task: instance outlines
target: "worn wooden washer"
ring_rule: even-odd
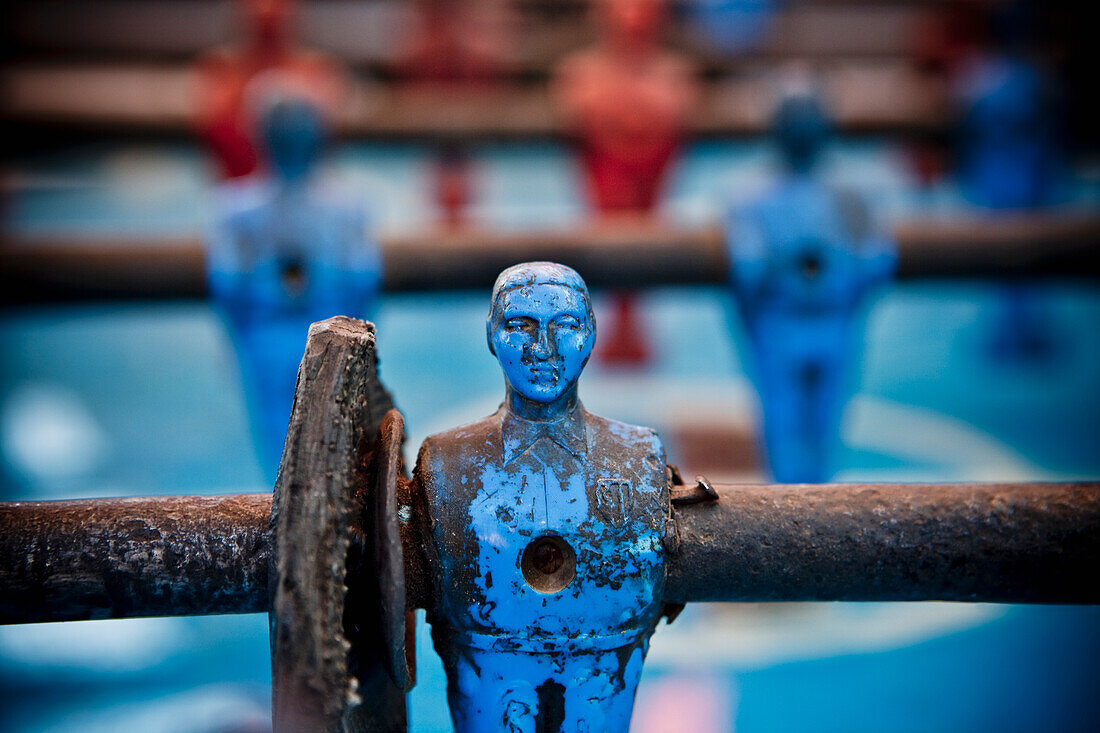
[[[366,322],[340,317],[312,325],[299,373],[294,403],[272,506],[273,549],[269,576],[273,706],[276,733],[311,731],[393,731],[406,729],[405,691],[411,677],[405,662],[405,599],[396,489],[401,470],[402,425],[399,414],[392,410],[392,401],[378,380],[374,327]]]

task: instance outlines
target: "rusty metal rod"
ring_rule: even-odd
[[[680,545],[670,558],[667,600],[681,602],[706,601],[898,601],[943,600],[978,602],[1100,603],[1100,584],[1095,581],[1100,561],[1100,483],[990,484],[715,485],[719,500],[680,505],[673,511]]]
[[[726,283],[729,266],[722,232],[717,229],[677,229],[645,221],[624,221],[560,231],[506,232],[466,229],[383,238],[384,288],[390,292],[490,288],[499,271],[515,262],[545,259],[565,263],[581,271],[591,287],[635,288],[665,285]],[[204,247],[198,238],[177,238],[158,241],[32,238],[7,236],[0,247],[0,301],[8,304],[97,299],[201,298],[206,296]],[[1100,277],[1100,216],[1080,214],[1027,214],[940,221],[900,222],[895,228],[901,278],[1067,276],[1086,279]]]
[[[148,616],[262,612],[268,607],[268,582],[270,494],[205,497],[123,498],[64,501],[0,503],[0,624]]]
[[[719,500],[675,504],[676,545],[670,553],[666,601],[794,601],[817,600],[882,601],[947,600],[985,602],[1100,603],[1100,586],[1093,579],[1100,560],[1100,483],[1032,483],[1024,484],[913,484],[713,485]],[[267,609],[270,495],[220,496],[2,503],[0,510],[0,624],[161,615],[259,612]],[[699,494],[691,487],[675,487],[674,498]]]

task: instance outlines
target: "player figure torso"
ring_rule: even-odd
[[[487,419],[427,440],[417,470],[433,520],[429,540],[438,556],[440,572],[433,622],[449,626],[453,642],[474,647],[535,652],[553,649],[610,649],[630,644],[649,633],[658,618],[665,571],[662,538],[669,510],[666,472],[662,447],[653,432],[583,414],[584,429],[563,445],[544,435],[527,445],[502,426],[502,412]],[[568,554],[575,555],[575,575],[561,588],[565,578],[542,578],[523,557],[547,541],[557,544],[557,559],[569,566]],[[448,466],[462,466],[458,472],[448,472]]]

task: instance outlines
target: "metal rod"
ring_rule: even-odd
[[[584,226],[571,230],[515,233],[480,230],[450,230],[382,239],[385,288],[389,292],[490,288],[500,270],[516,262],[544,259],[565,263],[582,272],[591,287],[635,288],[665,285],[726,283],[729,269],[722,232],[717,229],[678,229],[643,221]],[[8,236],[0,247],[0,302],[11,304],[96,299],[202,298],[206,295],[204,248],[198,237],[154,241],[28,238]],[[1100,216],[1079,214],[1041,215],[1032,214],[939,221],[901,222],[895,228],[901,278],[1064,276],[1089,279],[1100,276]]]
[[[0,624],[148,616],[262,612],[268,608],[268,571],[271,494],[207,497],[122,498],[66,501],[0,503]]]
[[[666,600],[678,602],[709,601],[900,601],[935,600],[1042,603],[1100,603],[1100,586],[1095,579],[1100,562],[1100,483],[1031,483],[1027,484],[911,484],[715,485],[718,501],[677,505],[673,511],[679,545],[671,555]]]
[[[712,485],[718,500],[682,501],[698,492],[694,486],[673,487],[675,536],[671,541],[667,601],[794,601],[817,600],[878,601],[946,600],[984,602],[1100,603],[1100,586],[1092,579],[1100,562],[1100,483],[1029,483],[1025,484],[908,484]],[[257,612],[267,610],[270,495],[219,496],[0,503],[0,624],[137,616]]]
[[[630,220],[600,225],[589,225],[562,231],[506,232],[461,230],[383,240],[385,289],[395,291],[470,289],[489,290],[501,270],[518,262],[547,260],[569,265],[582,274],[589,286],[628,289],[654,286],[726,282],[728,268],[722,235],[717,229],[680,229],[663,226],[647,220]]]
[[[190,66],[140,63],[83,63],[77,64],[24,64],[0,69],[0,85],[6,93],[0,119],[34,126],[40,136],[44,130],[152,134],[193,138],[195,110],[184,92],[192,82]],[[412,139],[417,141],[560,138],[569,133],[546,83],[504,83],[491,88],[419,90],[386,84],[354,84],[335,118],[336,132],[347,138]],[[819,70],[829,91],[836,127],[847,133],[886,131],[897,133],[941,130],[948,124],[943,86],[905,65],[850,60]],[[689,134],[716,136],[759,134],[767,130],[770,108],[758,101],[769,94],[768,81],[738,74],[700,82],[700,99],[688,123]],[[869,83],[877,89],[873,96],[865,92]]]
[[[56,70],[115,67],[187,74],[195,57],[226,40],[225,13],[211,12],[205,0],[141,6],[141,22],[118,23],[118,15],[80,2],[33,4],[19,10],[20,27],[34,29],[20,34],[20,64],[10,64],[13,76],[25,75],[28,68],[44,67]],[[735,73],[764,85],[771,81],[763,74],[744,74],[745,65],[775,64],[791,58],[811,60],[820,75],[857,61],[881,69],[907,68],[914,52],[910,29],[923,22],[925,8],[911,3],[817,3],[785,5],[775,17],[775,32],[766,34],[734,59],[715,51],[692,32],[689,18],[675,12],[666,20],[669,36],[712,76]],[[369,3],[349,8],[341,1],[304,3],[299,17],[308,40],[367,78],[405,80],[410,69],[394,51],[392,39],[372,37],[360,31],[381,21]],[[588,0],[539,0],[512,3],[522,30],[511,38],[522,46],[493,72],[504,79],[545,79],[562,57],[591,33],[591,20],[584,10]],[[21,59],[39,58],[50,52],[59,60],[39,65]],[[147,105],[162,103],[162,94],[142,101]],[[81,90],[90,98],[93,85],[85,81]],[[148,36],[150,27],[156,28],[154,44]],[[108,95],[100,107],[116,101]],[[914,93],[896,87],[887,91]]]

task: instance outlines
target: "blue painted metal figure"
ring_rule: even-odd
[[[696,37],[711,49],[728,56],[736,56],[757,48],[767,37],[773,26],[779,3],[775,0],[689,0],[684,6],[684,13]]]
[[[995,209],[1031,209],[1055,203],[1061,187],[1063,166],[1057,142],[1055,102],[1039,69],[1021,57],[1008,54],[995,54],[975,61],[961,82],[963,112],[959,156],[959,177],[968,199],[982,206]]]
[[[303,339],[310,323],[337,315],[364,317],[370,313],[380,285],[381,261],[377,247],[369,237],[364,210],[338,197],[319,180],[317,169],[325,141],[325,126],[318,108],[301,98],[281,98],[269,104],[258,117],[270,175],[249,185],[229,184],[221,191],[222,210],[209,245],[208,276],[211,291],[229,323],[240,361],[261,462],[273,480],[282,450],[294,392]]]
[[[983,207],[1003,211],[1036,209],[1057,203],[1064,190],[1064,167],[1057,134],[1057,103],[1041,70],[1022,55],[1005,50],[975,60],[961,82],[961,100],[964,112],[960,130],[959,179],[967,199]],[[1052,325],[1034,288],[1012,283],[1005,288],[990,347],[995,360],[1031,364],[1050,363],[1056,349]],[[1024,22],[1010,13],[1002,33],[1011,36],[1020,35],[1010,27]]]
[[[670,513],[668,475],[661,443],[651,430],[604,419],[588,413],[577,398],[577,382],[595,343],[595,326],[586,286],[575,270],[552,263],[527,263],[504,270],[495,284],[487,326],[488,345],[505,374],[506,398],[497,413],[482,420],[426,439],[414,475],[414,501],[421,501],[430,520],[424,539],[429,565],[437,569],[428,610],[435,646],[445,664],[452,719],[458,733],[489,731],[627,731],[643,659],[661,612],[666,569],[663,539]]]
[[[841,413],[847,397],[846,382],[856,348],[862,302],[871,288],[889,278],[897,262],[892,243],[873,229],[862,200],[851,194],[831,189],[813,177],[813,164],[829,133],[830,125],[819,103],[812,96],[794,96],[781,103],[774,122],[774,134],[787,165],[786,174],[774,189],[752,204],[731,213],[728,243],[734,293],[754,350],[756,381],[763,412],[763,438],[769,466],[774,479],[782,483],[821,482],[830,479],[839,433]]]

